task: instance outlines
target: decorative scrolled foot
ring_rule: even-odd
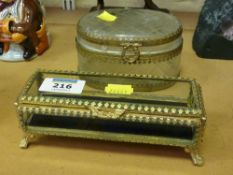
[[[20,142],[19,147],[23,149],[27,149],[29,144],[30,144],[30,142],[34,137],[34,135],[28,135],[24,136],[24,137]]]
[[[195,165],[199,166],[203,166],[204,162],[204,160],[202,156],[198,153],[195,152],[191,152],[191,157],[194,164]]]
[[[28,139],[29,138],[25,137],[20,141],[19,147],[23,149],[27,149],[28,147],[29,141],[28,143]]]
[[[145,4],[144,8],[147,9],[149,9],[163,12],[168,13],[170,13],[168,9],[160,8],[152,1],[154,0],[145,0]]]
[[[92,7],[90,11],[93,12],[91,11],[101,10],[105,8],[104,5],[104,0],[98,0],[97,2],[97,6],[96,7]]]
[[[202,156],[200,154],[199,150],[196,148],[185,148],[185,152],[190,153],[192,160],[193,164],[197,166],[203,166],[204,162],[204,160]]]

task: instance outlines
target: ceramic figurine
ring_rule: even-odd
[[[29,60],[37,55],[41,55],[49,46],[45,23],[43,16],[43,12],[41,8],[40,2],[37,0],[0,0],[0,59],[6,61],[18,61]]]

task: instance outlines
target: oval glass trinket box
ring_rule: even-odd
[[[77,26],[77,33],[78,35],[76,41],[78,53],[78,67],[79,71],[112,73],[137,74],[141,75],[143,74],[150,75],[176,77],[180,74],[180,56],[183,44],[182,33],[182,26],[175,16],[161,12],[142,9],[109,9],[108,12],[112,15],[116,16],[116,20],[110,22],[96,18],[104,11],[98,11],[87,14],[81,18]],[[139,89],[148,90],[152,88],[150,82],[150,86],[143,84],[138,84]],[[158,89],[165,88],[168,84],[153,84]],[[99,82],[100,85],[103,82]]]

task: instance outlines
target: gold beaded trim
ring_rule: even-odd
[[[87,49],[79,45],[77,45],[77,47],[79,54],[86,58],[99,60],[103,62],[113,63],[128,64],[134,65],[135,64],[146,64],[157,63],[171,60],[172,59],[176,59],[179,54],[180,56],[182,49],[183,45],[181,44],[180,46],[173,50],[165,53],[145,55],[140,55],[140,58],[133,63],[126,62],[125,60],[121,58],[121,55],[117,55],[111,54],[94,52]]]
[[[181,37],[183,30],[182,26],[180,26],[180,28],[175,32],[170,34],[163,38],[159,39],[151,37],[152,38],[134,38],[134,39],[129,41],[129,39],[127,38],[121,38],[121,39],[114,37],[98,37],[94,34],[92,33],[88,33],[84,31],[79,27],[78,30],[78,35],[87,41],[99,44],[103,44],[107,45],[118,46],[123,43],[126,42],[132,42],[132,43],[136,42],[141,44],[144,46],[153,46],[160,45],[171,42],[180,37]]]
[[[85,116],[89,116],[90,113],[84,111],[91,111],[86,107],[90,106],[103,109],[101,110],[114,109],[127,110],[127,115],[125,116],[128,120],[130,114],[130,120],[133,121],[136,114],[141,116],[138,121],[148,122],[148,116],[145,117],[144,115],[148,115],[153,118],[154,117],[164,115],[169,117],[170,116],[182,118],[183,117],[187,117],[190,119],[196,119],[202,116],[203,120],[205,119],[204,106],[202,100],[201,91],[196,81],[179,77],[178,78],[172,77],[158,77],[150,75],[139,75],[119,74],[111,73],[107,74],[99,73],[91,72],[93,73],[82,72],[78,73],[74,71],[58,71],[39,71],[30,78],[18,99],[16,104],[18,107],[18,112],[21,113],[29,112],[30,113],[36,113],[40,112],[45,114],[52,115],[58,114],[61,115],[71,115],[78,111],[83,111],[84,113],[78,115]],[[192,83],[193,91],[198,94],[192,94],[197,95],[198,99],[195,100],[195,108],[170,106],[172,107],[153,105],[148,105],[111,102],[103,102],[91,100],[79,100],[72,98],[58,98],[54,97],[34,96],[28,96],[27,93],[35,79],[43,73],[63,74],[76,75],[89,75],[114,76],[144,78],[153,78],[165,80],[176,81],[187,81]],[[166,120],[165,123],[171,120]],[[133,116],[132,113],[136,113]]]

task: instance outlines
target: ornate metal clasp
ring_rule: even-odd
[[[135,63],[140,57],[140,52],[139,47],[140,47],[143,45],[139,43],[124,43],[120,45],[123,47],[122,54],[121,56],[124,61],[128,63]]]
[[[125,110],[117,109],[110,111],[105,111],[100,109],[96,107],[89,107],[89,109],[91,113],[92,116],[94,116],[105,119],[116,119],[121,117],[125,112]]]

